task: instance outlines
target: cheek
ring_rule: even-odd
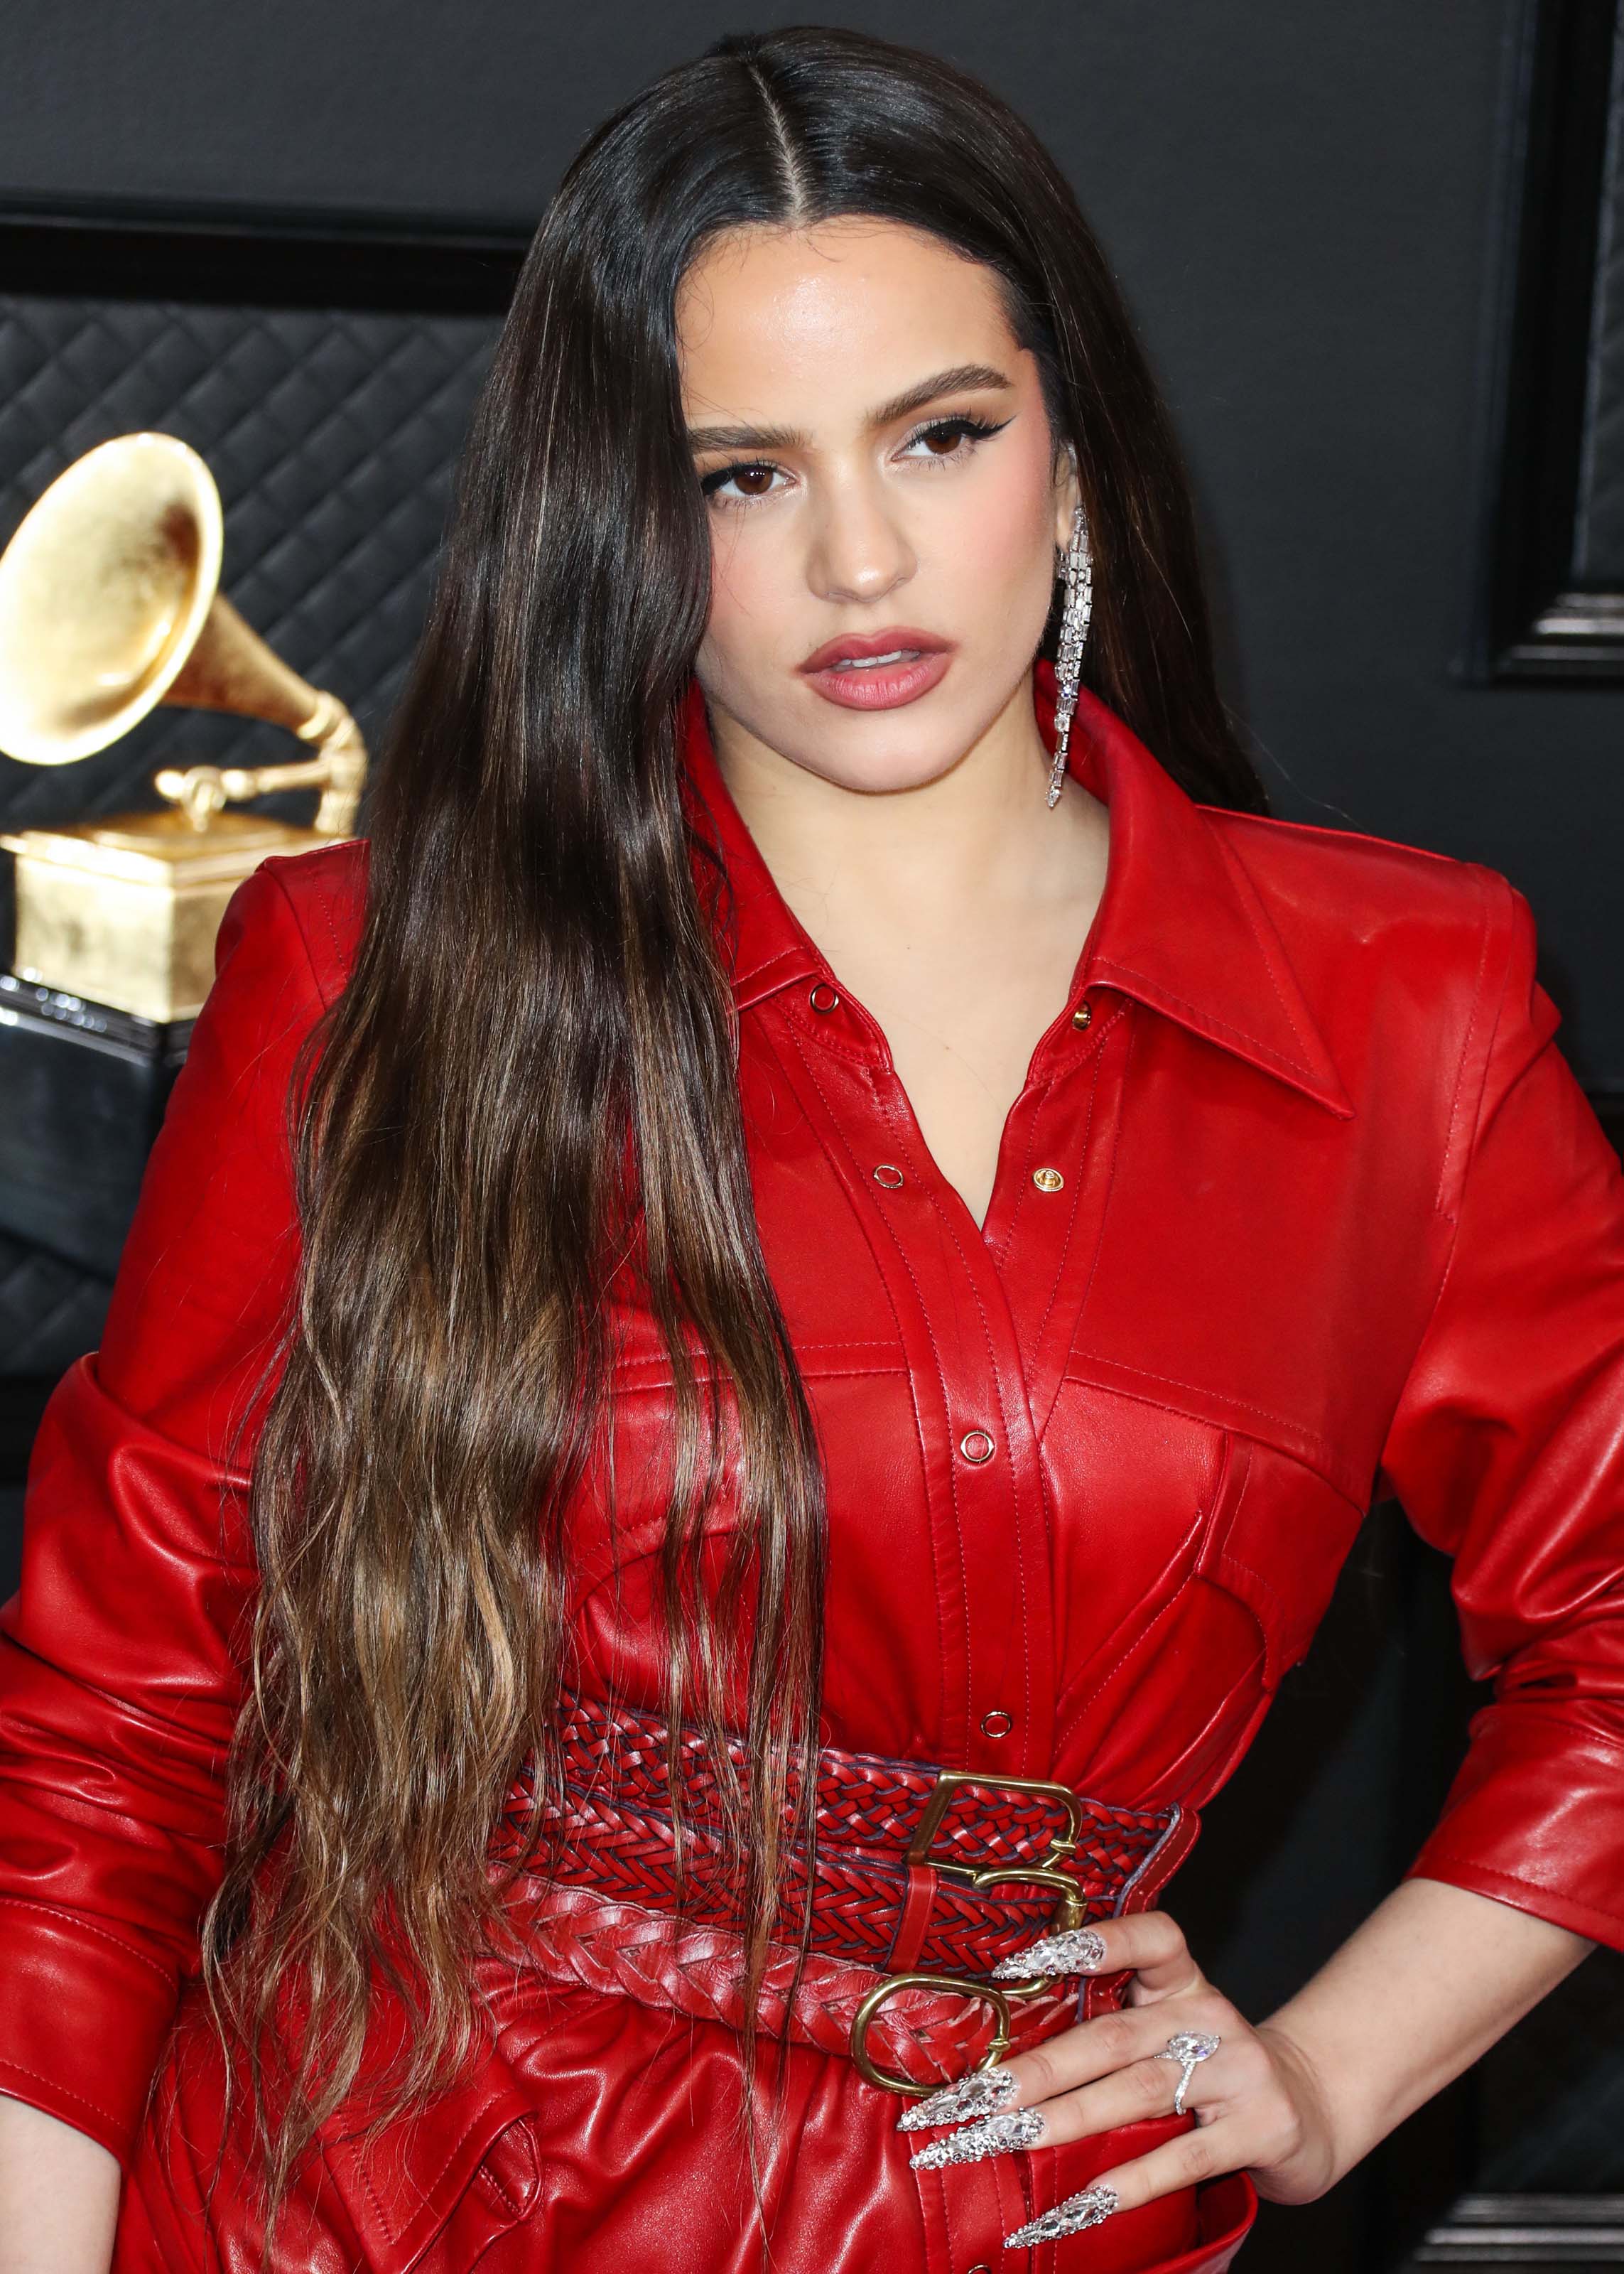
[[[943,529],[944,564],[954,577],[972,584],[983,604],[991,609],[1026,610],[1035,593],[1047,594],[1054,575],[1054,504],[1046,452],[1041,459],[1010,471],[1019,478],[967,485],[961,511],[951,516]]]
[[[716,514],[711,520],[711,595],[703,651],[734,672],[748,672],[753,659],[768,659],[783,639],[782,621],[787,611],[782,597],[786,578],[782,544],[773,546],[770,531],[763,531],[756,517],[746,513],[733,519]]]

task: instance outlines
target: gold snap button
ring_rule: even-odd
[[[900,1187],[905,1182],[904,1173],[895,1164],[883,1163],[875,1167],[872,1173],[875,1180],[886,1189],[894,1189]]]
[[[982,1717],[980,1725],[982,1734],[990,1738],[996,1739],[1008,1736],[1013,1725],[1011,1716],[1001,1710],[993,1710]]]
[[[826,983],[818,983],[810,990],[808,1000],[814,1011],[822,1013],[830,1013],[838,1006],[840,999],[836,990]]]
[[[1057,1192],[1064,1188],[1064,1180],[1063,1173],[1053,1167],[1041,1167],[1033,1171],[1033,1182],[1037,1188],[1045,1193]]]
[[[961,1438],[959,1449],[966,1459],[975,1465],[983,1464],[991,1458],[995,1449],[994,1442],[989,1434],[983,1429],[971,1429]]]
[[[1079,1029],[1086,1029],[1092,1021],[1092,1006],[1086,1000],[1072,1015],[1072,1025]]]

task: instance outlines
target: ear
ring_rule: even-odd
[[[1055,522],[1055,542],[1057,549],[1063,555],[1071,543],[1074,512],[1082,497],[1074,448],[1066,442],[1056,456],[1054,481],[1056,514]]]

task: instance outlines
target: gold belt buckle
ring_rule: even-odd
[[[1083,1817],[1078,1796],[1066,1785],[1043,1781],[946,1770],[941,1772],[905,1854],[910,1870],[928,1864],[940,1874],[951,1876],[978,1891],[1011,1881],[1049,1887],[1056,1894],[1056,1906],[1044,1931],[1049,1934],[1065,1931],[1083,1924],[1086,1909],[1075,1879],[1059,1867],[1077,1849]],[[929,1849],[956,1793],[966,1785],[1029,1793],[1060,1801],[1066,1811],[1065,1831],[1050,1841],[1043,1856],[1034,1864],[980,1868],[929,1857]],[[988,2068],[1001,2059],[1010,2045],[1011,1999],[1034,1996],[1053,1977],[1043,1976],[997,1985],[989,1980],[915,1972],[885,1977],[865,1996],[853,2015],[850,2036],[851,2056],[861,2074],[872,2085],[907,2097],[922,2097],[937,2089],[879,2069],[866,2050],[870,2022],[890,1998],[905,1989],[916,1988],[961,1994],[989,2005],[997,2016],[995,2034],[977,2069]]]

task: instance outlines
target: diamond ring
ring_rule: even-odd
[[[1153,2057],[1178,2061],[1182,2066],[1182,2073],[1174,2099],[1174,2112],[1182,2115],[1184,2112],[1184,2095],[1196,2065],[1217,2051],[1222,2039],[1215,2034],[1184,2030],[1170,2037],[1165,2048]]]

